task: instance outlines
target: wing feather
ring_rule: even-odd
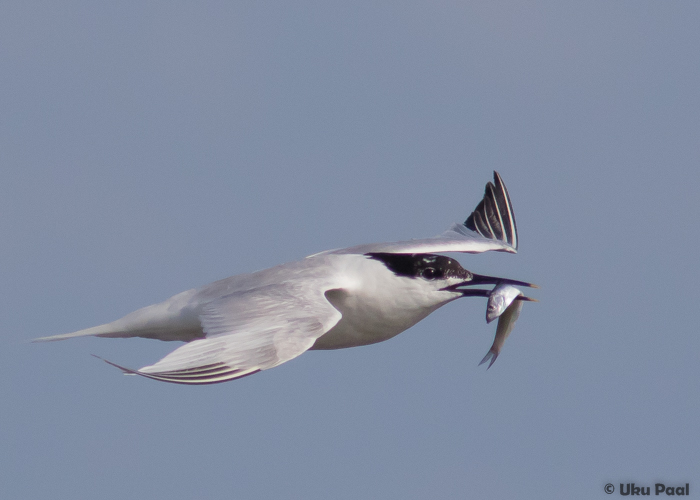
[[[494,171],[494,183],[487,183],[484,196],[463,224],[454,224],[445,232],[435,237],[405,241],[361,245],[344,249],[330,250],[313,256],[332,253],[337,254],[382,252],[395,253],[442,253],[447,252],[480,253],[488,251],[517,252],[517,231],[514,215],[506,187],[498,173]]]
[[[495,194],[499,204],[503,209],[499,211],[502,217],[504,231],[506,232],[507,241],[512,246],[517,249],[518,245],[517,230],[513,209],[508,192],[500,176],[497,172],[494,172],[495,186]]]
[[[509,246],[512,250],[517,251],[518,246],[517,229],[514,214],[507,189],[500,175],[494,171],[494,182],[486,185],[484,197],[464,223],[465,228],[481,233],[484,237],[496,239]],[[487,223],[492,235],[485,234],[482,227]]]
[[[318,338],[335,325],[341,318],[341,313],[328,302],[322,290],[314,290],[300,282],[266,286],[255,290],[230,294],[205,305],[199,318],[207,338],[192,341],[170,353],[155,364],[136,370],[128,369],[107,361],[127,373],[167,382],[186,384],[209,384],[222,382],[242,377],[273,367],[290,360],[308,350]]]
[[[498,214],[498,209],[493,198],[493,187],[491,183],[488,183],[486,187],[486,192],[484,197],[485,221],[489,228],[491,234],[493,239],[503,240],[503,234],[500,222],[500,217]]]

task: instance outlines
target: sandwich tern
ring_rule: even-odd
[[[516,253],[518,246],[517,228],[508,192],[499,174],[494,171],[494,182],[487,183],[483,198],[464,223],[457,223],[436,237],[397,242],[369,244],[317,253],[298,261],[247,274],[234,276],[178,294],[163,302],[140,309],[113,322],[66,334],[39,338],[34,341],[52,341],[85,336],[116,338],[138,337],[185,343],[154,364],[134,371],[106,360],[124,372],[166,382],[185,384],[213,384],[239,378],[277,366],[309,350],[337,349],[372,344],[392,338],[415,324],[440,307],[461,297],[472,296],[490,297],[490,290],[468,288],[477,285],[513,285],[537,287],[526,282],[477,274],[465,269],[455,260],[439,253],[478,253],[489,251]],[[512,326],[514,319],[503,321]]]

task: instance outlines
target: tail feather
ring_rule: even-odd
[[[125,332],[115,331],[111,323],[101,325],[69,333],[51,336],[37,338],[32,340],[31,342],[47,342],[63,340],[72,338],[89,336],[110,337],[114,338],[125,337],[131,337],[135,336],[134,332]]]
[[[170,341],[190,341],[204,336],[197,311],[189,306],[189,299],[197,290],[190,290],[176,295],[163,302],[142,308],[127,315],[113,322],[65,334],[38,338],[31,342],[42,342],[63,340],[72,338],[90,336],[113,338],[129,338],[138,337]]]

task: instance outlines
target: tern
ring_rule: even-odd
[[[494,171],[494,181],[487,183],[484,196],[464,223],[456,223],[437,237],[397,242],[369,244],[317,253],[303,259],[252,273],[234,276],[178,294],[163,302],[140,309],[113,322],[66,334],[39,338],[34,341],[51,341],[88,336],[115,338],[140,338],[187,342],[154,364],[135,370],[103,360],[127,373],[166,382],[185,384],[209,384],[229,381],[280,365],[310,350],[338,349],[372,344],[387,340],[406,330],[442,306],[459,298],[471,296],[490,297],[490,290],[468,288],[477,285],[513,285],[537,287],[526,282],[477,274],[463,268],[456,260],[439,254],[450,252],[474,254],[489,251],[516,253],[518,246],[517,227],[508,191],[499,174]]]

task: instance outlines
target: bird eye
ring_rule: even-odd
[[[424,269],[423,269],[421,273],[421,276],[426,279],[431,280],[436,279],[441,277],[441,273],[439,271],[432,267],[428,267]]]

